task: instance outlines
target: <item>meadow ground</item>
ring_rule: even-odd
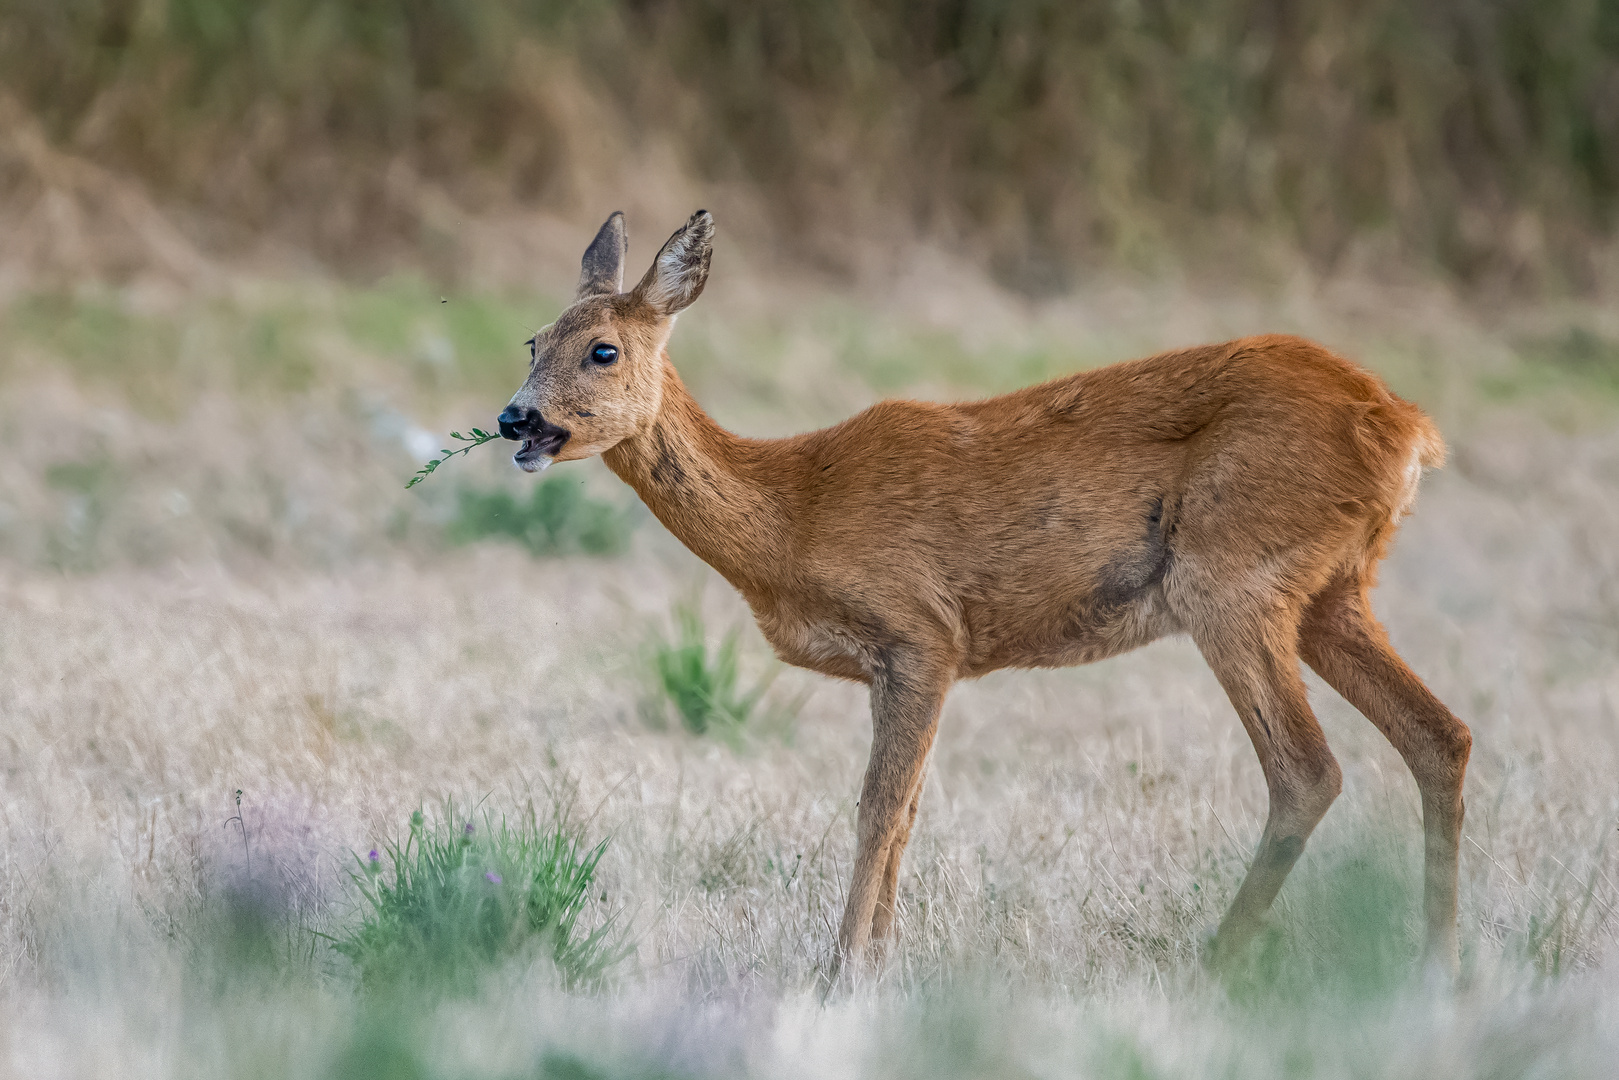
[[[1475,731],[1462,862],[1463,983],[1454,993],[1424,983],[1418,970],[1420,828],[1414,783],[1372,727],[1310,675],[1312,697],[1345,773],[1345,790],[1301,860],[1246,968],[1220,983],[1201,971],[1196,946],[1238,884],[1266,807],[1259,768],[1231,709],[1190,643],[1174,640],[1086,669],[1001,674],[957,688],[948,701],[900,886],[899,947],[877,979],[826,996],[824,978],[853,849],[854,800],[870,732],[863,690],[775,668],[739,600],[590,464],[553,470],[613,509],[617,555],[479,535],[475,500],[530,490],[491,447],[471,452],[407,494],[401,483],[451,428],[485,422],[519,381],[524,330],[557,306],[542,295],[441,296],[420,284],[237,283],[211,296],[138,291],[14,297],[0,316],[0,769],[0,1072],[14,1076],[679,1077],[987,1076],[1248,1077],[1611,1077],[1619,1047],[1619,332],[1610,313],[1574,308],[1481,314],[1431,291],[1312,283],[1234,299],[1177,287],[1119,286],[1029,308],[925,258],[915,273],[863,298],[717,280],[675,334],[674,359],[721,421],[758,435],[825,423],[888,393],[963,397],[1187,342],[1271,329],[1304,331],[1373,366],[1435,414],[1453,445],[1450,467],[1428,477],[1375,598],[1398,649]],[[608,843],[582,920],[614,928],[630,951],[603,986],[573,987],[529,953],[476,969],[470,990],[365,988],[332,944],[364,914],[351,870],[450,799],[480,822],[528,818]],[[713,641],[738,627],[742,686],[773,677],[754,722],[732,739],[690,735],[656,699],[646,651],[682,604],[696,606]]]

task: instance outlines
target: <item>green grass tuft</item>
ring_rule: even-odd
[[[608,916],[596,929],[583,933],[580,922],[590,906],[596,870],[608,842],[588,847],[571,831],[561,828],[542,829],[533,819],[515,824],[485,814],[479,824],[447,804],[438,822],[429,824],[420,810],[412,815],[408,838],[362,857],[355,876],[365,913],[359,926],[333,944],[353,962],[367,988],[418,985],[470,992],[480,974],[507,962],[544,958],[553,963],[565,986],[598,985],[627,952],[615,933],[616,914]]]
[[[673,637],[657,637],[651,645],[652,705],[656,713],[672,711],[682,726],[694,735],[735,736],[758,716],[760,703],[772,680],[764,679],[745,692],[739,690],[738,642],[739,632],[733,629],[711,651],[705,626],[699,613],[691,606],[680,606],[674,612],[676,627]]]
[[[575,554],[610,555],[622,553],[628,546],[633,526],[633,511],[586,494],[580,481],[554,476],[534,486],[526,502],[503,490],[484,491],[465,487],[458,494],[458,511],[447,532],[451,542],[465,544],[492,537],[518,541],[535,556]]]

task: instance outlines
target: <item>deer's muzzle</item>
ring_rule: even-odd
[[[500,433],[504,438],[522,442],[522,446],[513,456],[513,462],[526,471],[537,471],[546,467],[571,437],[568,430],[545,420],[538,409],[509,406],[498,418]]]

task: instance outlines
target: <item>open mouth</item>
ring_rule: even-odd
[[[499,418],[499,431],[504,438],[521,442],[520,448],[513,456],[514,465],[527,472],[538,472],[549,466],[570,437],[570,432],[561,426],[547,422],[537,408],[509,405]]]
[[[555,443],[554,439],[543,436],[523,440],[521,448],[513,455],[513,463],[526,472],[538,472],[548,467],[554,460],[553,454],[542,451],[542,444],[550,445]]]

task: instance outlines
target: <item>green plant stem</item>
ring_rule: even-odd
[[[488,433],[474,426],[469,436],[453,430],[450,437],[464,442],[468,445],[453,449],[445,448],[441,449],[442,457],[431,460],[413,476],[413,478],[404,486],[408,489],[419,483],[454,456],[458,454],[464,454],[476,447],[502,437],[497,433]]]

